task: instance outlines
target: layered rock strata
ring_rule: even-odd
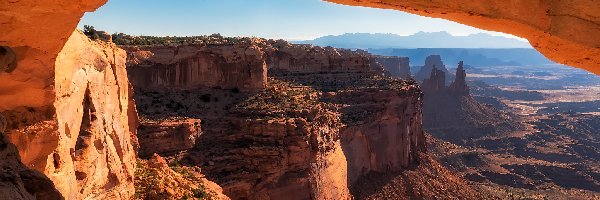
[[[445,86],[444,82],[445,76],[443,71],[433,68],[429,78],[424,80],[422,87],[424,95],[423,125],[426,130],[436,137],[458,144],[464,144],[468,141],[486,136],[499,134],[512,131],[517,131],[523,128],[516,116],[502,111],[490,106],[481,103],[474,99],[469,93],[469,88],[466,82],[466,74],[463,67],[463,62],[459,62],[455,79],[449,86]]]
[[[290,75],[278,77],[284,80],[310,86],[325,92],[321,101],[341,106],[338,110],[341,116],[344,125],[341,129],[341,144],[347,159],[348,171],[348,184],[352,185],[362,176],[375,172],[380,173],[397,172],[417,164],[418,153],[425,152],[425,140],[422,125],[421,111],[422,101],[421,92],[414,82],[403,81],[386,77],[361,73],[328,73],[322,74]]]
[[[266,89],[257,93],[205,88],[193,91],[185,90],[157,90],[153,88],[137,88],[136,97],[141,113],[146,117],[186,116],[203,119],[202,136],[194,149],[188,150],[185,155],[175,156],[182,163],[192,166],[199,166],[208,177],[221,185],[228,196],[234,199],[277,199],[281,198],[304,199],[349,199],[348,186],[370,172],[395,172],[417,164],[417,154],[425,150],[425,142],[421,125],[421,93],[414,83],[379,76],[372,73],[341,72],[321,73],[285,73],[270,79]]]
[[[287,84],[271,79],[266,89],[257,93],[236,92],[228,90],[208,89],[196,91],[141,91],[137,93],[142,115],[150,118],[167,113],[177,116],[194,116],[203,119],[202,135],[195,148],[190,150],[184,155],[173,157],[187,166],[200,166],[207,177],[222,186],[226,195],[234,199],[349,199],[347,180],[346,158],[342,150],[339,138],[339,115],[331,110],[328,105],[318,102],[318,93],[308,87],[292,87]],[[156,113],[146,107],[161,110],[161,113]],[[197,101],[197,99],[210,95],[205,101]],[[161,106],[162,102],[169,104],[181,106]],[[161,96],[156,101],[153,96]],[[181,107],[188,109],[177,109]]]
[[[162,155],[168,155],[191,149],[195,146],[196,142],[202,134],[201,125],[201,120],[197,119],[193,119],[171,119],[149,120],[143,120],[140,125],[138,131],[138,139],[140,148],[137,154],[141,157],[149,157],[156,153]]]
[[[128,67],[131,83],[136,86],[163,88],[189,89],[200,88],[213,88],[247,90],[259,90],[264,88],[266,84],[266,67],[263,56],[263,53],[258,46],[252,45],[222,45],[208,46],[186,45],[187,46],[143,47],[132,47],[126,48],[129,54],[128,63]]]
[[[371,55],[364,51],[360,50],[355,51],[346,49],[339,49],[331,47],[323,47],[308,45],[291,44],[286,41],[280,40],[271,43],[270,47],[265,49],[268,55],[267,62],[269,70],[280,72],[303,73],[334,72],[366,72],[371,71]]]

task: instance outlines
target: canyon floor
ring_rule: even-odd
[[[428,137],[430,152],[434,158],[454,172],[468,180],[475,188],[502,198],[533,199],[600,199],[600,118],[598,111],[600,94],[598,88],[600,82],[597,77],[582,71],[562,66],[521,67],[508,67],[472,68],[469,77],[469,84],[476,99],[500,110],[516,114],[519,120],[515,122],[523,125],[523,129],[498,135],[489,135],[476,138],[460,138],[460,145],[439,139],[430,135]],[[549,73],[538,73],[542,69]]]

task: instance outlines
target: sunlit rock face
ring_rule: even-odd
[[[517,0],[489,0],[483,1],[461,0],[456,1],[436,0],[325,0],[331,2],[349,5],[399,10],[415,14],[446,19],[483,29],[508,33],[528,39],[532,46],[549,58],[557,62],[584,69],[600,75],[600,41],[598,37],[600,33],[600,8],[597,1],[593,0],[568,1],[554,0],[521,1]]]
[[[54,92],[52,87],[54,72],[54,62],[58,53],[62,48],[78,23],[84,12],[92,11],[104,4],[108,0],[50,0],[46,1],[23,0],[19,1],[0,1],[0,46],[10,47],[15,53],[18,67],[10,73],[0,73],[0,111],[15,109],[21,107],[30,107],[40,109],[46,109],[53,104]]]
[[[269,70],[296,73],[340,72],[367,72],[372,70],[371,62],[373,58],[366,51],[360,50],[353,51],[348,49],[339,49],[331,47],[322,47],[310,45],[296,44],[291,44],[286,41],[278,40],[272,44],[272,48],[264,48],[267,55],[267,63]]]
[[[164,155],[168,155],[193,148],[202,132],[201,127],[201,119],[164,119],[162,120],[146,120],[142,121],[139,128],[138,137],[140,148],[138,152],[139,157],[143,158],[147,158],[155,154]]]
[[[130,97],[131,92],[125,68],[125,52],[111,43],[95,42],[90,40],[79,31],[75,31],[56,58],[53,90],[56,94],[52,105],[41,108],[25,107],[2,112],[8,123],[6,134],[9,140],[17,146],[23,163],[28,167],[43,173],[53,182],[59,192],[67,199],[101,198],[128,199],[133,193],[133,176],[135,161],[135,152],[132,145],[135,141],[135,132],[137,117],[134,105]]]
[[[259,90],[265,87],[267,80],[266,76],[267,70],[262,51],[258,46],[250,45],[198,46],[191,45],[186,46],[168,47],[136,47],[126,48],[129,54],[128,63],[128,69],[131,74],[130,79],[134,86],[140,85],[146,88],[170,88],[185,89],[208,88],[234,89],[245,90]]]

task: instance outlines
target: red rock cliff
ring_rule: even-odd
[[[367,72],[371,70],[371,55],[366,52],[359,50],[355,51],[330,47],[323,47],[308,45],[291,44],[286,41],[278,40],[269,45],[272,45],[264,50],[268,53],[267,62],[269,70],[288,72],[310,73],[323,72]]]
[[[263,54],[259,47],[252,45],[195,46],[189,44],[188,46],[166,47],[136,47],[126,48],[129,53],[128,64],[128,70],[130,75],[130,79],[133,85],[141,85],[146,88],[156,87],[161,88],[192,89],[201,88],[213,88],[232,89],[236,88],[242,90],[259,90],[264,88],[266,84],[266,66],[264,61]]]
[[[23,162],[26,166],[43,173],[50,178],[62,195],[68,199],[100,198],[127,199],[133,194],[133,173],[135,165],[135,152],[132,145],[135,141],[135,106],[130,98],[131,92],[125,69],[125,52],[114,45],[109,43],[91,41],[79,31],[74,31],[55,61],[54,86],[53,90],[56,94],[53,105],[40,108],[23,107],[3,112],[8,122],[7,136],[17,147]]]

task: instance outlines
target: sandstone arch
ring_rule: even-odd
[[[419,15],[438,18],[442,18],[483,29],[507,33],[526,38],[539,51],[547,57],[557,62],[587,70],[600,76],[600,1],[594,0],[533,0],[529,1],[515,0],[481,0],[477,1],[467,0],[455,0],[451,1],[443,0],[324,0],[331,2],[348,5],[398,10]]]

